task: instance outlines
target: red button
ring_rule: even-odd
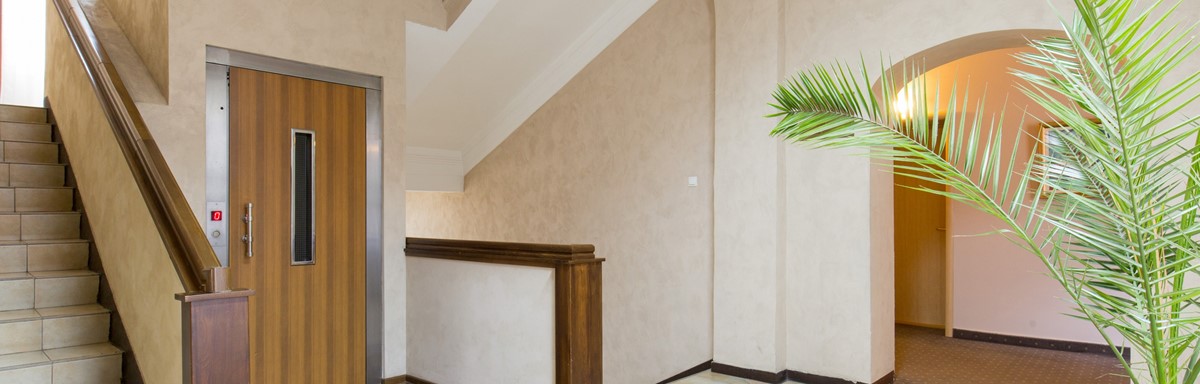
[[[223,219],[223,212],[221,211],[211,211],[210,216],[210,221],[222,221]]]

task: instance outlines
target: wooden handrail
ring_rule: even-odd
[[[601,267],[604,259],[595,257],[593,245],[571,245],[493,242],[420,238],[407,238],[406,256],[474,262],[551,268],[555,270],[555,383],[560,384],[602,384],[602,280]]]
[[[112,62],[107,55],[82,10],[71,0],[54,0],[57,12],[80,59],[127,162],[183,286],[187,292],[216,292],[224,290],[224,270],[210,245],[200,224],[194,216],[184,195]]]

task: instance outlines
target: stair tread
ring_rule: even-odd
[[[44,308],[40,308],[36,309],[41,318],[46,319],[67,317],[92,315],[99,314],[110,313],[110,310],[98,304],[84,304],[84,305]]]
[[[34,278],[29,273],[25,272],[13,272],[11,273],[0,273],[0,281],[13,280],[18,280]]]
[[[41,351],[16,353],[4,355],[0,355],[0,371],[24,368],[41,365],[50,364],[51,360]]]
[[[50,144],[61,145],[62,143],[58,141],[45,141],[37,140],[15,139],[0,139],[0,142],[26,143],[35,144]]]
[[[87,243],[90,241],[86,239],[41,239],[37,240],[0,240],[0,246],[17,245],[30,245],[53,244],[83,243]]]
[[[74,190],[74,187],[62,186],[29,186],[27,187],[23,186],[9,187],[5,186],[0,188],[0,190]]]
[[[0,215],[77,215],[82,214],[82,211],[73,209],[72,210],[62,211],[31,211],[11,212],[13,211],[5,212],[0,212]]]
[[[110,310],[98,304],[89,304],[57,307],[15,310],[7,311],[0,311],[0,324],[43,319],[51,319],[69,317],[94,315],[110,313]]]
[[[104,343],[92,344],[88,345],[44,350],[45,355],[53,362],[57,363],[60,362],[78,360],[122,354],[124,352],[110,343],[106,342]]]
[[[20,309],[22,310],[0,311],[0,323],[5,323],[23,321],[31,320],[40,318],[39,313],[33,309]]]
[[[0,161],[0,164],[19,165],[47,166],[57,166],[64,167],[68,164],[59,162],[50,162],[44,163],[34,162],[12,161]]]
[[[28,273],[36,279],[62,278],[71,277],[78,277],[100,275],[97,272],[89,270],[61,270],[57,271],[37,271]]]

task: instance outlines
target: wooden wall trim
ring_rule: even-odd
[[[1112,357],[1113,351],[1110,346],[1102,344],[1046,339],[998,334],[958,329],[953,329],[953,338],[968,340],[1016,346],[1071,352],[1093,353]],[[1120,352],[1127,361],[1131,358],[1131,350],[1127,347],[1123,347]]]
[[[426,380],[410,375],[403,375],[390,378],[386,378],[382,380],[382,384],[437,384],[430,381]]]
[[[709,360],[664,380],[657,383],[658,384],[667,384],[710,370],[714,361]]]
[[[595,257],[593,245],[573,245],[513,243],[417,238],[407,238],[406,256],[498,264],[517,265],[552,268],[555,272],[555,375],[557,384],[603,384],[602,311],[602,263],[604,259]],[[414,380],[409,376],[409,383]]]
[[[111,61],[108,57],[81,9],[72,0],[52,0],[53,4],[81,61],[111,128],[154,221],[184,289],[190,292],[214,292],[226,289],[209,282],[211,271],[220,271],[221,264],[209,244],[205,234],[156,143]]]
[[[595,258],[593,245],[572,245],[516,243],[418,238],[409,237],[405,251],[407,256],[444,259],[488,263],[547,267],[551,268],[566,264],[603,262],[603,259]]]
[[[786,373],[787,380],[813,384],[866,384],[860,382],[811,374],[792,370],[788,370]],[[876,381],[872,384],[892,384],[894,381],[895,373],[893,370]]]
[[[771,372],[740,367],[713,362],[710,369],[715,373],[773,384],[783,383],[787,378],[786,371]]]

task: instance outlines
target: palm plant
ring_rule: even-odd
[[[1134,0],[1076,0],[1077,15],[1063,22],[1066,37],[1031,41],[1032,51],[1016,56],[1025,68],[1013,72],[1025,82],[1019,89],[1075,131],[1044,144],[1060,156],[1049,157],[1001,147],[1003,117],[991,119],[962,107],[970,103],[982,108],[984,101],[954,89],[944,110],[928,97],[920,66],[907,64],[893,74],[882,65],[881,94],[874,93],[868,65],[835,64],[803,71],[777,87],[773,117],[783,117],[771,134],[810,148],[867,148],[866,154],[891,166],[895,172],[949,187],[923,190],[974,206],[1007,224],[1006,236],[1039,258],[1076,306],[1074,316],[1088,320],[1098,329],[1135,383],[1150,382],[1161,384],[1195,383],[1200,375],[1200,290],[1191,279],[1200,278],[1200,224],[1196,219],[1200,193],[1200,131],[1197,118],[1179,117],[1196,99],[1200,73],[1184,73],[1182,80],[1165,80],[1194,54],[1197,46],[1188,38],[1196,27],[1173,25],[1169,18],[1175,8],[1158,2],[1141,8]],[[915,116],[947,116],[943,119],[908,119],[895,107],[900,87],[907,83]],[[1117,332],[1145,363],[1126,360],[1117,342],[1108,335]],[[1050,194],[1029,193],[1044,187]]]

